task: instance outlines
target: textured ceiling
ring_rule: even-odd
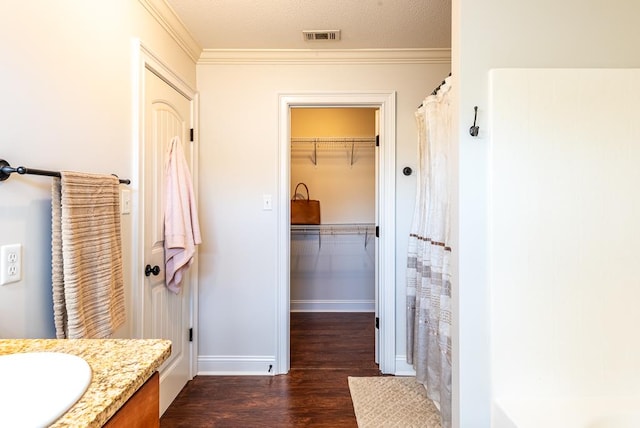
[[[451,0],[166,0],[203,49],[388,49],[411,48],[451,48]],[[341,41],[304,41],[302,30],[341,30]]]

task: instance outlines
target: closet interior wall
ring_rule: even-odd
[[[355,312],[360,311],[375,311],[375,301],[375,108],[296,108],[291,110],[291,195],[293,196],[297,183],[303,182],[308,186],[311,199],[320,200],[321,226],[291,226],[291,264],[290,281],[291,311]],[[299,188],[298,193],[306,193]]]

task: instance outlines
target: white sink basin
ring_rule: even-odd
[[[74,355],[50,352],[31,352],[0,356],[0,427],[45,427],[51,424],[76,403],[86,390],[91,380],[91,369],[87,362],[81,358]]]

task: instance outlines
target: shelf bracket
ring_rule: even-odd
[[[314,144],[314,151],[312,161],[315,166],[317,166],[317,141],[314,141],[313,146]]]
[[[352,140],[351,145],[351,151],[350,166],[353,166],[354,162],[354,148],[355,144]]]

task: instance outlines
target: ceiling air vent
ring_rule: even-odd
[[[322,31],[303,31],[303,36],[305,41],[335,41],[340,40],[340,30],[324,30]]]

